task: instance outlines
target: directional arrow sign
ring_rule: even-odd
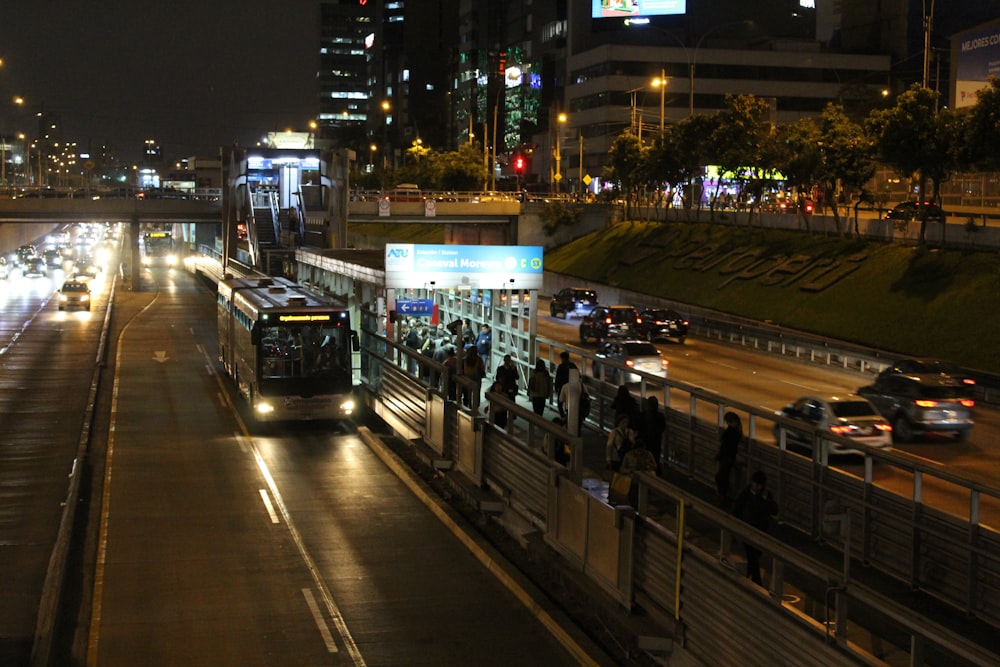
[[[434,303],[432,299],[415,299],[411,300],[396,300],[396,308],[399,313],[410,316],[430,316],[433,312],[433,305]]]
[[[158,362],[163,363],[168,360],[167,356],[165,351],[155,351],[154,354],[153,360]]]

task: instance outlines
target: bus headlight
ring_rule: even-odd
[[[269,414],[274,411],[274,407],[270,403],[264,402],[258,402],[256,406],[257,413],[265,414]]]
[[[152,261],[151,257],[144,255],[142,258],[142,264],[146,266],[147,266],[151,265]]]
[[[347,400],[342,403],[340,407],[341,411],[346,414],[352,414],[354,409],[355,405],[353,400]]]
[[[167,266],[175,266],[177,262],[177,258],[176,255],[169,255],[165,258]]]

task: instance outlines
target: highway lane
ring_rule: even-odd
[[[238,664],[243,665],[327,664],[332,665],[399,664],[456,665],[577,664],[538,621],[412,493],[349,426],[309,425],[245,426],[236,416],[232,388],[217,366],[214,294],[190,274],[157,269],[144,273],[144,289],[156,284],[157,291],[121,296],[122,300],[147,298],[122,335],[117,371],[98,565],[87,663],[106,665]]]
[[[78,466],[77,455],[109,286],[101,275],[93,281],[94,306],[91,312],[58,312],[53,296],[65,276],[59,269],[44,277],[23,277],[18,270],[0,282],[0,469],[0,590],[4,591],[0,608],[0,664],[11,665],[27,664],[32,647],[46,569],[55,544],[69,483],[68,476]]]
[[[776,411],[798,396],[813,394],[840,394],[853,391],[870,381],[869,376],[835,367],[816,365],[690,336],[686,343],[658,342],[657,346],[670,362],[668,378],[704,389],[722,397],[769,411]],[[949,472],[996,485],[995,471],[1000,464],[1000,416],[995,409],[978,406],[975,413],[976,423],[967,441],[959,442],[948,436],[925,436],[906,443],[895,443],[894,449],[911,455]],[[948,483],[929,481],[924,490],[924,502],[962,517],[969,517],[969,495]],[[563,320],[542,315],[538,317],[537,330],[540,336],[578,345],[578,320]],[[910,473],[885,466],[876,466],[874,477],[877,484],[905,496],[913,494],[913,478]],[[982,523],[1000,528],[1000,502],[984,498]],[[858,457],[840,457],[833,460],[834,465],[859,476],[863,476],[863,466]],[[675,409],[687,411],[686,393],[672,393],[672,404]],[[698,404],[698,416],[703,419],[716,420],[714,406]],[[761,425],[767,432],[755,434],[762,441],[773,442],[769,423]]]

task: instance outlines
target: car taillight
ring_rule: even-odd
[[[964,378],[962,381],[964,384],[973,386],[976,385],[976,381],[974,379],[968,378]]]
[[[636,319],[636,323],[637,325],[641,325],[642,324],[642,320],[641,317]]]
[[[932,408],[936,406],[938,402],[931,400],[916,400],[914,402],[917,407],[926,408]]]
[[[970,408],[974,407],[975,403],[975,401],[971,399],[964,399],[959,402],[965,407]]]
[[[839,434],[848,434],[852,429],[848,426],[836,424],[830,424],[829,429],[832,433]]]
[[[624,362],[626,366],[630,367],[634,367],[636,365],[635,364],[634,360],[629,359]]]
[[[887,432],[891,432],[892,428],[890,424],[884,423],[876,423],[874,426],[876,430]]]
[[[664,371],[668,368],[669,362],[668,360],[662,358],[661,363],[661,367]]]
[[[605,324],[609,325],[612,324],[612,319],[611,317],[607,317],[605,320]]]

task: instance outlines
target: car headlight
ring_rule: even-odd
[[[271,404],[264,402],[258,402],[256,406],[257,412],[264,414],[268,414],[274,412],[274,408]]]
[[[152,260],[149,256],[143,256],[142,261],[143,265],[147,265],[146,266],[150,265]]]
[[[66,302],[68,299],[68,297],[64,294],[59,294],[59,301],[62,302]]]
[[[174,255],[168,255],[166,258],[166,262],[169,266],[173,266],[175,265],[177,261],[177,257]]]
[[[340,407],[342,412],[349,414],[353,413],[355,405],[353,400],[347,400],[342,403]]]
[[[84,302],[89,301],[89,294],[83,294],[81,297],[81,301]]]

